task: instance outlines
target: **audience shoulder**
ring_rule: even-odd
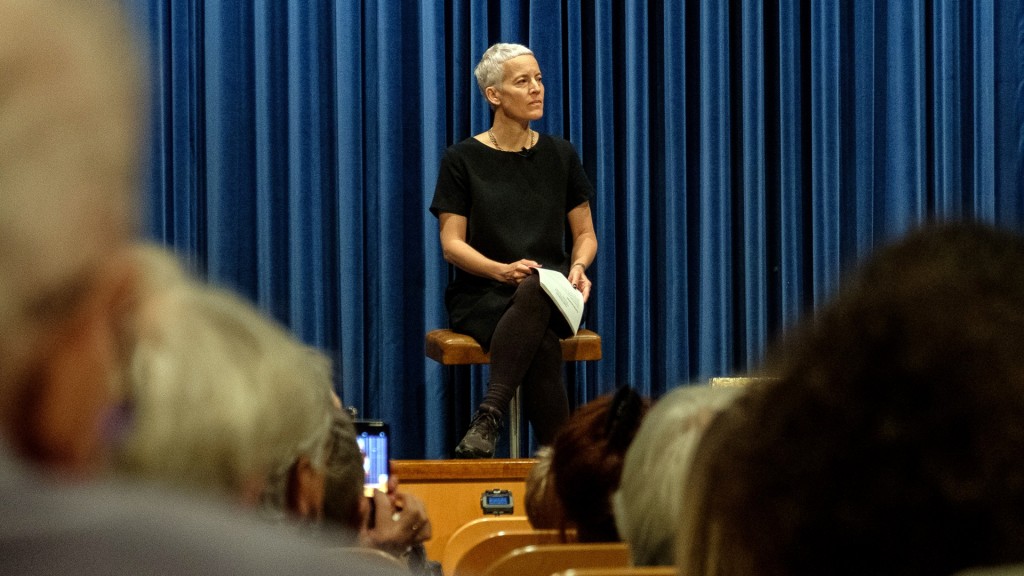
[[[6,472],[0,472],[0,486],[8,496],[0,506],[6,521],[0,529],[0,541],[5,542],[5,553],[0,559],[0,572],[23,574],[182,574],[297,575],[404,576],[400,571],[347,554],[313,532],[299,533],[283,526],[268,524],[257,516],[218,501],[183,497],[141,485],[101,483],[76,486],[53,483],[41,477],[29,488],[6,482]],[[28,534],[40,548],[7,546],[11,538],[25,538]],[[60,517],[61,521],[33,522],[33,519]],[[56,553],[39,553],[48,546]]]

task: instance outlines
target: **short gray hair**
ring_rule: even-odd
[[[617,527],[624,540],[629,543],[634,565],[641,566],[674,565],[676,536],[682,521],[684,487],[694,454],[703,432],[716,414],[743,392],[742,388],[723,388],[704,385],[686,385],[669,392],[656,402],[643,421],[625,457],[620,485],[613,497],[613,505]]]
[[[326,465],[324,505],[324,518],[341,527],[350,529],[353,534],[359,532],[361,519],[360,510],[365,473],[362,454],[356,440],[357,434],[352,418],[347,411],[335,409],[331,429],[330,449]]]
[[[504,76],[504,63],[513,58],[524,55],[530,55],[534,54],[529,48],[521,44],[505,43],[496,43],[487,49],[482,56],[474,72],[481,93],[486,97],[486,88],[494,86],[500,86]]]
[[[322,469],[333,407],[331,364],[326,354],[304,344],[248,302],[226,290],[201,283],[180,271],[174,272],[177,263],[171,255],[154,247],[136,251],[144,283],[126,373],[130,400],[135,412],[134,426],[119,459],[120,470],[192,491],[203,490],[235,496],[255,478],[267,479],[288,469],[301,456],[308,456],[315,466]]]

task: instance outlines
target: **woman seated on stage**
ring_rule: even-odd
[[[545,93],[539,65],[530,49],[519,44],[493,44],[484,54],[474,72],[480,89],[494,113],[491,128],[450,147],[444,154],[430,211],[439,219],[441,243],[445,259],[456,267],[455,277],[447,288],[445,300],[452,330],[473,336],[490,355],[490,384],[466,434],[454,451],[457,458],[492,458],[506,407],[518,387],[522,385],[525,411],[539,444],[549,444],[570,411],[563,381],[560,339],[571,335],[571,329],[540,286],[534,268],[560,270],[587,300],[592,287],[586,271],[596,255],[597,245],[589,201],[594,190],[572,145],[563,139],[531,130],[530,122],[543,117]],[[567,253],[565,243],[567,225],[572,239],[571,253]]]

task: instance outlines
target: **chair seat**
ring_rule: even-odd
[[[435,329],[426,334],[426,356],[444,365],[489,364],[489,356],[472,337],[446,329]],[[588,361],[601,359],[601,338],[597,333],[586,329],[580,329],[575,336],[561,340],[563,361]]]

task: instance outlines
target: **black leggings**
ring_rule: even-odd
[[[569,416],[568,398],[562,379],[562,356],[558,333],[567,331],[564,320],[540,286],[538,274],[532,274],[520,283],[508,307],[497,324],[490,343],[490,384],[480,407],[503,414],[517,387],[521,385],[524,411],[533,428],[537,441],[541,445],[550,445],[557,430]]]

